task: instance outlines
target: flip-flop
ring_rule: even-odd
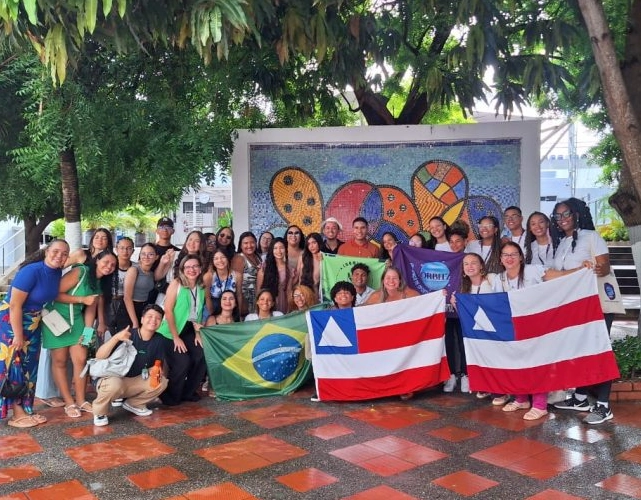
[[[31,415],[26,415],[21,417],[12,419],[7,422],[8,425],[17,428],[28,428],[33,427],[38,425],[38,422],[31,418]]]
[[[44,404],[50,407],[56,408],[57,407],[61,407],[65,406],[65,404],[63,400],[59,398],[53,397],[54,398],[49,398],[45,399],[41,398],[40,399]]]
[[[73,418],[79,418],[83,415],[82,414],[80,410],[76,404],[71,404],[64,407],[64,411],[67,416]]]
[[[42,424],[47,422],[47,418],[45,416],[38,414],[34,414],[36,413],[30,415],[30,417],[38,424]]]
[[[87,401],[84,401],[79,407],[80,410],[84,412],[91,413],[93,414],[92,404]]]

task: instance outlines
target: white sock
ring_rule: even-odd
[[[574,396],[579,402],[585,401],[587,399],[587,395],[583,394],[579,394],[575,393]]]

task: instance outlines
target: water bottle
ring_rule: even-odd
[[[155,360],[154,364],[149,370],[149,381],[151,389],[156,388],[160,385],[161,381],[162,371],[162,364],[161,360]]]

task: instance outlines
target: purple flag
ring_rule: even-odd
[[[462,262],[465,254],[432,250],[409,246],[404,244],[398,244],[394,250],[393,255],[393,265],[399,269],[408,285],[422,294],[444,289],[448,291],[447,304],[448,317],[451,313],[449,302],[450,293],[460,290]]]

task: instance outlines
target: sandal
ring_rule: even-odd
[[[36,413],[30,415],[30,417],[38,424],[43,424],[47,422],[47,418],[45,416],[38,414],[34,414]]]
[[[17,428],[28,428],[33,427],[38,425],[38,422],[31,418],[31,415],[26,415],[16,419],[16,417],[8,421],[8,425]]]
[[[93,414],[92,404],[86,401],[79,406],[79,409],[84,412],[91,413]]]
[[[64,407],[64,411],[67,416],[71,418],[79,418],[83,415],[82,414],[80,410],[76,404],[71,404]]]
[[[51,398],[40,398],[41,401],[46,405],[53,408],[66,406],[65,405],[64,401],[59,398],[55,397]]]
[[[545,416],[548,414],[548,411],[546,410],[535,408],[531,408],[523,417],[524,420],[536,420]]]

